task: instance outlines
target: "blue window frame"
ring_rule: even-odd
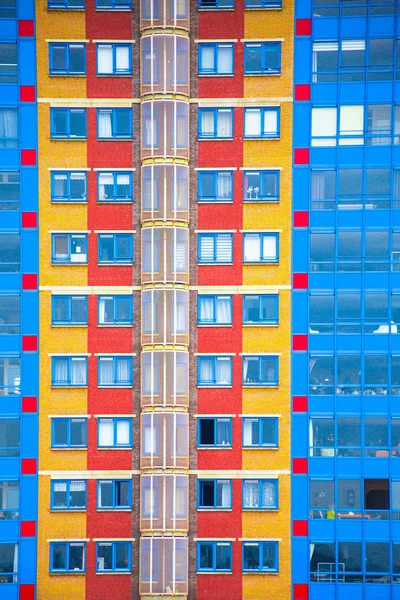
[[[202,9],[229,9],[234,8],[234,0],[199,0],[199,8]]]
[[[197,572],[232,572],[232,546],[231,542],[217,541],[202,541],[197,543]]]
[[[86,492],[87,485],[85,480],[51,480],[51,510],[86,510]]]
[[[98,448],[132,448],[132,418],[119,417],[117,418],[98,418]]]
[[[70,9],[72,10],[77,9],[85,9],[85,0],[48,0],[48,9]]]
[[[133,362],[132,357],[98,357],[98,387],[107,386],[115,387],[120,386],[132,386],[133,380]]]
[[[87,172],[58,171],[51,174],[51,202],[87,202]]]
[[[197,498],[197,507],[203,509],[232,509],[232,484],[231,480],[224,479],[218,480],[206,479],[208,480],[198,479]]]
[[[275,263],[279,262],[279,233],[245,233],[243,236],[243,263]]]
[[[198,324],[203,325],[232,325],[232,296],[204,295],[198,295]]]
[[[131,542],[119,542],[98,542],[96,546],[97,552],[97,565],[96,572],[131,572]]]
[[[97,109],[97,135],[98,139],[132,139],[132,109],[128,108],[111,108],[109,109]]]
[[[278,542],[273,541],[269,542],[253,541],[249,542],[243,542],[243,572],[278,572],[279,568],[278,563]]]
[[[17,148],[19,141],[19,113],[18,108],[9,107],[5,108],[1,107],[0,110],[0,122],[2,125],[0,131],[0,148]]]
[[[132,484],[131,480],[113,480],[98,480],[97,485],[97,509],[108,510],[108,509],[115,510],[132,508]]]
[[[198,202],[233,202],[233,171],[198,171]]]
[[[87,234],[70,234],[67,233],[63,234],[52,234],[52,264],[78,264],[87,263],[88,257],[87,251],[88,245],[88,238]]]
[[[243,386],[278,386],[278,356],[242,356],[243,364]]]
[[[13,294],[0,294],[0,335],[13,335],[20,334],[21,328],[21,296]]]
[[[233,43],[225,43],[219,42],[217,43],[198,43],[198,50],[199,55],[198,60],[198,73],[202,75],[228,75],[233,74],[234,70],[233,56]]]
[[[0,418],[0,457],[16,457],[20,456],[21,439],[20,432],[20,418],[4,417],[6,418]]]
[[[99,234],[98,239],[98,260],[99,264],[119,264],[132,264],[133,260],[133,234]]]
[[[96,44],[96,64],[97,74],[102,75],[127,75],[132,73],[132,48],[131,44]]]
[[[266,295],[243,295],[243,324],[258,325],[274,325],[279,323],[279,296],[276,294],[268,294]]]
[[[9,396],[20,395],[21,391],[20,384],[21,386],[21,361],[20,357],[14,357],[1,355],[0,360],[0,394],[3,396]]]
[[[8,171],[0,170],[0,211],[16,211],[20,209],[20,173],[17,171]]]
[[[233,108],[198,108],[198,133],[199,139],[210,139],[214,138],[219,139],[229,139],[233,138]]]
[[[198,263],[217,263],[228,264],[233,262],[233,233],[211,233],[204,233],[198,234]]]
[[[52,418],[52,448],[87,448],[87,418],[60,418]]]
[[[217,417],[213,418],[203,417],[198,419],[198,447],[214,447],[219,448],[223,447],[225,448],[232,447],[232,419],[227,417]]]
[[[232,384],[232,357],[224,356],[203,356],[198,358],[198,386],[217,387],[230,387]]]
[[[59,573],[71,572],[75,573],[80,572],[85,572],[86,568],[86,542],[50,542],[50,572],[54,573],[61,572]]]
[[[50,137],[53,139],[86,139],[87,135],[86,108],[50,108]]]
[[[247,417],[243,419],[243,447],[278,447],[278,418],[272,417]]]
[[[281,42],[250,42],[244,44],[244,50],[245,54],[244,63],[244,74],[280,74],[281,70]]]
[[[247,202],[274,201],[279,201],[280,195],[280,182],[279,171],[266,170],[264,171],[244,171],[243,176],[243,200]]]
[[[87,387],[87,376],[88,372],[87,357],[82,357],[58,356],[56,357],[52,357],[52,386],[68,386]]]
[[[132,202],[133,196],[133,177],[131,172],[98,172],[98,202]]]
[[[282,0],[245,0],[245,8],[253,8],[257,9],[270,8],[281,8],[282,6]]]
[[[0,42],[0,84],[18,83],[18,47],[16,43],[8,43]],[[4,18],[11,17],[11,11],[15,11],[15,4],[13,8],[8,1],[6,6],[4,6],[4,0],[0,4],[0,18]]]
[[[49,43],[49,66],[50,74],[71,75],[82,75],[86,73],[86,45],[82,43]]]
[[[260,108],[245,108],[244,123],[244,138],[279,138],[280,134],[280,107],[262,107]]]
[[[246,510],[257,510],[278,509],[278,480],[254,479],[256,480],[243,480],[242,485],[242,507]]]
[[[88,325],[88,296],[64,296],[52,295],[52,325]]]
[[[17,478],[13,480],[9,479],[0,479],[0,519],[10,520],[19,518],[20,498],[20,482]]]
[[[101,325],[131,325],[133,322],[133,303],[132,296],[126,295],[120,295],[116,296],[99,296],[98,301],[98,323]]]
[[[96,0],[96,9],[101,9],[105,10],[110,9],[115,9],[119,10],[124,9],[130,9],[132,4],[130,0]]]

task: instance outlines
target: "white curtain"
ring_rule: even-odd
[[[201,133],[204,135],[213,135],[214,133],[214,111],[210,110],[203,110],[201,114]]]
[[[217,180],[217,200],[232,199],[232,177],[230,173],[218,173]]]
[[[274,235],[263,235],[263,250],[262,255],[265,260],[269,259],[272,260],[276,259],[277,255],[277,237]]]
[[[98,64],[97,69],[99,74],[108,74],[113,73],[113,54],[111,45],[98,45],[98,51],[97,56]]]
[[[99,381],[100,385],[113,385],[114,381],[114,362],[112,358],[99,358]]]
[[[202,383],[212,383],[213,381],[213,359],[201,358],[200,362],[200,366],[199,381]]]
[[[128,359],[123,359],[119,358],[117,361],[117,379],[118,383],[127,383],[131,381],[130,372],[130,360]]]
[[[336,121],[337,117],[337,108],[330,107],[328,108],[312,108],[312,137],[321,138],[332,138],[336,137],[337,127]],[[333,140],[313,140],[312,145],[335,145],[337,141]]]
[[[246,234],[244,237],[244,262],[260,262],[260,238],[259,234]]]
[[[202,69],[213,70],[214,68],[214,47],[212,46],[207,46],[207,45],[201,47],[201,65]]]
[[[71,358],[71,383],[74,385],[86,385],[87,381],[86,372],[86,358]]]
[[[311,181],[311,200],[321,200],[325,199],[325,172],[313,171]]]
[[[218,62],[217,66],[218,73],[231,73],[233,70],[233,50],[232,45],[218,45],[218,59],[217,57]]]
[[[152,517],[154,517],[155,513],[156,503],[156,490],[153,488],[146,488],[144,491],[144,511],[145,515]]]
[[[67,193],[67,174],[55,174],[53,179],[54,185],[54,198],[62,198],[66,197]]]
[[[213,320],[214,314],[214,302],[212,297],[204,297],[200,299],[200,321],[202,321],[209,322]]]
[[[129,69],[129,47],[123,46],[117,46],[116,49],[116,70],[117,72],[121,72],[128,71]]]
[[[244,506],[248,508],[255,508],[259,506],[259,486],[258,481],[251,481],[249,480],[244,482]]]
[[[98,199],[102,200],[106,199],[109,197],[109,193],[108,193],[111,189],[111,194],[112,192],[114,183],[113,174],[111,173],[101,173],[99,176],[99,194],[100,198]],[[110,190],[107,190],[106,187],[110,187]]]
[[[217,358],[216,363],[216,382],[219,384],[231,384],[231,358]]]
[[[232,322],[231,305],[231,297],[217,297],[216,308],[216,319],[217,323],[224,324],[228,324]]]
[[[217,133],[217,137],[232,137],[232,126],[233,114],[230,109],[218,109]]]
[[[56,358],[55,361],[55,371],[54,375],[56,383],[67,383],[68,379],[68,359]]]
[[[275,488],[275,483],[270,481],[265,481],[263,482],[262,483],[262,501],[263,506],[275,506],[276,502],[275,496],[276,486]]]
[[[110,299],[108,298],[99,298],[99,323],[104,325],[107,321],[106,305]]]
[[[17,142],[16,140],[11,140],[7,141],[7,138],[18,138],[18,113],[17,109],[0,109],[0,147],[12,147],[16,146]]]
[[[112,115],[111,111],[99,111],[98,114],[99,123],[98,124],[98,132],[99,138],[112,138]]]
[[[119,445],[125,445],[129,444],[130,438],[130,425],[128,420],[119,420],[121,421],[117,421],[116,434],[116,444]]]
[[[114,425],[112,419],[100,419],[99,422],[99,446],[114,446]]]
[[[219,505],[218,506],[222,508],[229,508],[231,504],[231,485],[230,481],[221,481],[217,483],[219,483],[221,496]]]
[[[355,135],[363,135],[364,127],[364,105],[342,105],[340,108],[340,136]]]
[[[259,137],[261,134],[261,113],[260,109],[245,109],[245,135],[250,136]]]
[[[231,441],[230,431],[231,429],[231,425],[229,420],[217,419],[216,441],[217,445],[230,445]]]
[[[253,445],[253,423],[255,423],[255,421],[250,419],[246,419],[243,423],[243,441],[245,446],[249,446]]]

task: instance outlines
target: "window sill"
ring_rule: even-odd
[[[86,451],[89,449],[86,447],[51,447],[51,450],[54,451]]]
[[[114,450],[123,451],[130,451],[134,448],[131,446],[127,447],[122,447],[124,448],[116,447],[97,447],[97,450],[100,451],[116,451]]]
[[[85,390],[89,389],[87,385],[70,385],[56,384],[52,384],[51,386],[52,388],[61,389],[68,389],[75,390],[80,389]]]
[[[255,136],[251,137],[245,136],[243,137],[243,141],[264,141],[269,140],[269,141],[273,140],[278,141],[276,140],[280,140],[280,136],[270,136],[272,137],[264,136]]]
[[[257,512],[279,512],[279,508],[278,507],[270,508],[264,508],[258,507],[254,508],[248,507],[242,507],[242,511]]]
[[[197,571],[196,574],[199,575],[209,575],[213,576],[218,575],[230,575],[230,577],[233,573],[230,571],[231,572],[213,571]]]
[[[197,450],[232,450],[234,449],[230,446],[215,446],[211,447],[197,447]]]
[[[84,78],[86,77],[86,73],[49,73],[49,76],[52,77],[65,77],[72,78],[70,77]]]
[[[100,383],[97,387],[99,388],[97,389],[132,389],[133,385],[134,384],[128,385],[100,385]]]
[[[54,328],[87,328],[88,326],[88,324],[54,324],[52,323],[51,327]]]
[[[72,12],[70,11],[79,12],[85,12],[85,8],[79,8],[55,7],[47,7],[47,10],[53,12],[51,11],[55,11]]]
[[[132,508],[96,508],[96,512],[132,512]],[[129,481],[131,480],[126,480]]]
[[[268,10],[278,10],[282,11],[282,7],[244,7],[244,10],[247,11],[247,10],[249,11]]]
[[[59,201],[51,200],[51,204],[57,205],[61,204],[65,204],[72,205],[70,204],[82,205],[86,205],[89,203],[86,201],[79,201],[63,200]]]
[[[232,508],[204,508],[198,507],[197,510],[199,512],[232,512]]]
[[[96,73],[96,77],[99,78],[117,77],[120,78],[132,78],[132,72],[130,73],[126,73],[120,74],[114,73],[102,74]]]
[[[217,141],[232,141],[235,139],[232,135],[232,137],[214,137],[208,138],[210,137],[205,138],[201,137],[198,137],[198,141],[214,142]]]
[[[198,73],[198,78],[211,77],[234,77],[234,73],[221,74],[217,73]]]
[[[132,142],[133,140],[133,138],[132,137],[128,138],[121,138],[117,137],[113,138],[98,138],[97,136],[96,140],[99,142]]]
[[[66,142],[64,141],[71,142],[77,141],[80,142],[87,142],[87,137],[56,137],[50,136],[50,140],[53,141],[61,141]]]
[[[234,387],[231,385],[203,385],[199,384],[197,385],[198,389],[231,389]]]
[[[131,576],[131,571],[108,571],[102,572],[96,571],[96,575],[104,576],[105,575],[114,575],[112,576],[119,575],[127,575]]]
[[[64,263],[51,263],[51,266],[59,267],[60,266],[64,266],[69,267],[74,266],[72,267],[79,266],[88,266],[88,263],[86,262],[72,262],[66,263],[62,262]]]
[[[269,76],[267,77],[276,76],[274,77],[283,75],[282,74],[281,72],[277,73],[278,72],[264,73],[248,73],[244,72],[244,76],[247,77],[262,77]]]
[[[51,576],[78,576],[76,575],[82,576],[86,576],[86,571],[76,570],[78,571],[62,571],[56,572],[50,571],[49,574]]]
[[[200,7],[198,8],[199,12],[208,11],[213,11],[213,12],[217,11],[230,12],[234,12],[235,10],[235,8],[234,7],[230,8],[216,7]]]
[[[108,205],[112,204],[131,204],[134,202],[131,200],[98,200],[97,203],[101,205],[104,204]]]
[[[231,262],[198,262],[198,266],[231,266],[235,263]]]
[[[133,324],[131,323],[129,324],[98,324],[98,327],[101,328],[132,328],[133,326]]]
[[[242,323],[242,327],[248,328],[253,327],[275,327],[275,328],[279,327],[279,323]]]
[[[231,204],[233,203],[233,199],[229,200],[206,200],[198,199],[198,204]]]
[[[198,328],[206,328],[211,327],[216,328],[214,327],[228,328],[232,328],[233,325],[231,324],[204,324],[198,323]]]
[[[279,572],[275,571],[242,571],[242,574],[245,575],[271,575],[276,576],[280,574]]]
[[[252,389],[256,388],[256,389],[260,388],[265,389],[278,389],[280,385],[276,384],[270,385],[266,384],[248,383],[243,383],[241,387],[245,389],[248,388]]]
[[[242,450],[269,450],[267,451],[274,450],[279,450],[279,447],[275,446],[273,447],[255,446],[247,447],[249,446],[243,446],[242,444]]]
[[[97,266],[100,267],[133,267],[133,263],[98,263]]]
[[[261,261],[257,262],[243,262],[243,266],[255,266],[274,265],[278,265],[279,263],[279,261]]]
[[[246,204],[279,204],[280,200],[278,199],[276,199],[270,200],[266,198],[267,199],[243,199],[243,203]]]
[[[59,512],[78,513],[84,513],[86,512],[86,508],[84,509],[74,509],[62,508],[58,508],[52,507],[50,510],[50,512],[61,513]]]

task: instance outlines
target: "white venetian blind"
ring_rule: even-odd
[[[263,235],[263,243],[262,247],[263,253],[263,258],[268,260],[268,259],[272,260],[277,258],[277,239],[275,235]]]
[[[200,239],[200,258],[203,260],[214,260],[214,236],[209,236],[203,235]]]
[[[217,235],[216,248],[216,257],[218,262],[232,262],[232,239],[231,235],[223,234]]]
[[[259,234],[246,234],[244,237],[244,262],[259,262],[260,258],[260,238]]]

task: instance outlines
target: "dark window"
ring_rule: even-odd
[[[17,83],[18,79],[18,52],[16,43],[0,43],[0,83]],[[3,8],[4,0],[0,4],[0,19],[4,10]],[[13,0],[10,0],[9,4],[13,4]]]

